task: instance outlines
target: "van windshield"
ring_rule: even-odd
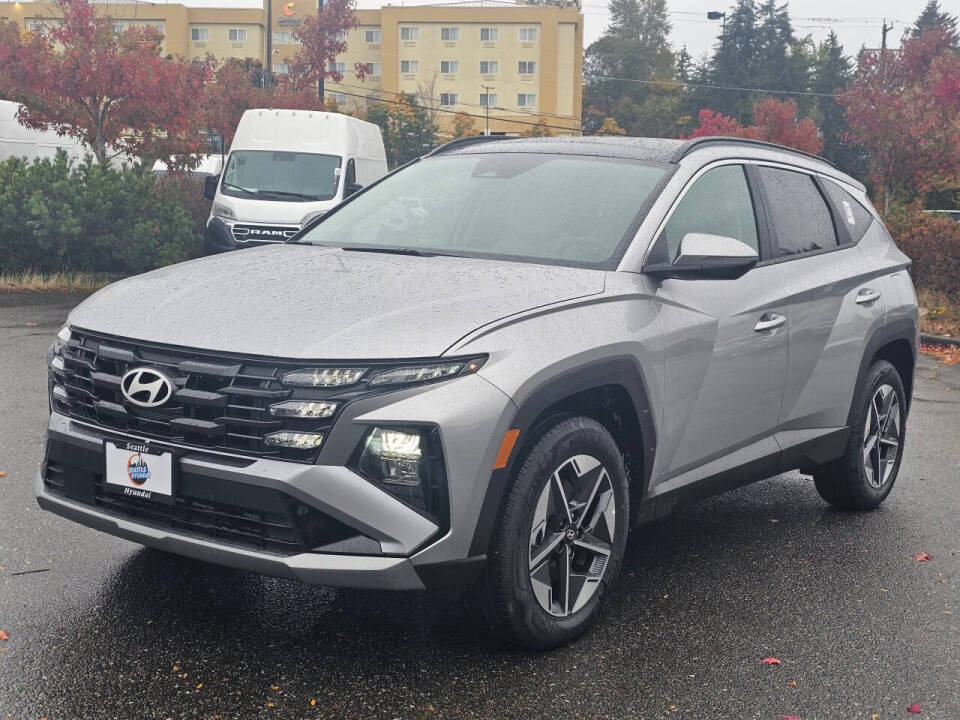
[[[562,154],[503,152],[440,156],[423,160],[389,176],[334,211],[297,241],[357,249],[396,248],[429,253],[510,259],[601,268],[612,264],[631,237],[647,200],[664,177],[667,166],[633,160]]]
[[[333,199],[337,192],[341,159],[337,156],[299,152],[238,150],[230,154],[224,173],[221,192],[226,195],[264,200],[302,202]]]

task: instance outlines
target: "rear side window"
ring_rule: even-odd
[[[874,219],[872,214],[858,201],[839,185],[829,180],[824,180],[823,184],[828,195],[833,203],[838,217],[838,223],[845,228],[849,236],[850,242],[856,243],[861,239]]]
[[[738,165],[726,165],[709,170],[696,181],[683,197],[664,229],[659,242],[666,244],[667,262],[673,262],[678,255],[682,238],[688,233],[695,232],[731,237],[743,242],[758,252],[758,238],[756,221],[749,189],[743,167]]]
[[[766,204],[779,257],[791,256],[838,247],[837,238],[831,214],[824,198],[812,177],[803,173],[763,166],[759,166],[758,170],[766,200]]]

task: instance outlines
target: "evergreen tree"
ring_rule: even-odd
[[[943,27],[950,37],[952,46],[956,49],[960,49],[960,35],[957,28],[957,18],[949,13],[941,11],[938,0],[930,0],[916,21],[911,31],[912,37],[918,37],[924,30],[936,27]]]
[[[844,53],[844,49],[835,33],[831,31],[825,40],[817,47],[810,89],[814,92],[825,94],[816,98],[816,112],[823,137],[823,155],[846,171],[856,174],[863,172],[862,154],[845,142],[844,137],[848,130],[844,109],[837,101],[836,95],[846,86],[852,77],[852,60]]]
[[[725,33],[717,43],[710,69],[709,84],[720,86],[742,88],[756,87],[758,73],[760,40],[757,19],[757,7],[754,0],[739,0],[727,17]],[[755,101],[754,94],[747,91],[713,90],[702,94],[708,103],[701,107],[707,107],[733,117],[745,125],[751,120],[751,108]]]

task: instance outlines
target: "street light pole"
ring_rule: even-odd
[[[324,83],[326,68],[321,68],[318,85],[318,94],[322,105],[324,103],[325,89],[325,83]],[[324,4],[324,0],[318,0],[318,23],[322,14]]]
[[[264,88],[272,77],[272,0],[266,0],[267,13],[266,32],[266,60],[264,65],[262,83]]]
[[[714,11],[709,11],[707,14],[707,20],[715,20],[722,19],[722,44],[725,40],[725,30],[726,12]]]
[[[485,90],[486,94],[485,113],[486,118],[485,135],[490,137],[490,125],[489,121],[490,101],[490,90],[495,88],[492,86],[480,85]]]

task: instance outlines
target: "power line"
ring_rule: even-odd
[[[767,93],[781,95],[792,95],[836,98],[843,97],[843,93],[827,93],[808,91],[797,91],[744,87],[701,84],[679,81],[647,80],[596,75],[593,78],[610,81],[629,82],[641,84],[708,89],[725,91],[746,92]]]

